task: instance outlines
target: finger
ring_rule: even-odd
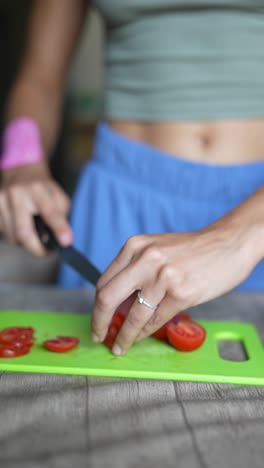
[[[46,255],[46,251],[42,245],[34,228],[33,219],[32,215],[36,213],[33,202],[26,196],[21,196],[19,197],[13,197],[11,203],[11,207],[12,217],[14,228],[14,234],[16,242],[17,242],[28,250],[33,254],[38,256],[42,256]]]
[[[63,246],[69,246],[73,241],[73,234],[70,226],[66,218],[65,214],[58,210],[54,205],[52,197],[43,186],[36,186],[34,190],[35,199],[39,214],[41,214],[47,224],[53,231],[59,243]]]
[[[119,253],[112,262],[100,278],[98,282],[98,287],[103,287],[125,268],[129,265],[135,256],[139,254],[139,253],[150,241],[151,236],[142,235],[138,236],[133,236],[129,238]]]
[[[121,329],[112,350],[114,354],[119,355],[125,354],[132,345],[141,331],[148,322],[152,320],[155,314],[155,310],[136,300],[131,308]],[[150,284],[144,287],[141,292],[141,296],[149,303],[157,307],[156,311],[158,311],[159,305],[165,294],[165,289],[159,285],[159,287],[155,284]]]
[[[12,222],[12,218],[10,214],[10,211],[6,197],[2,194],[0,196],[0,204],[1,222],[1,226],[0,228],[2,233],[6,236],[7,240],[11,243],[15,243],[14,227]]]
[[[156,312],[150,319],[147,323],[145,323],[141,331],[136,339],[137,342],[151,335],[179,313],[187,308],[186,304],[183,304],[183,301],[180,300],[177,302],[172,298],[166,295],[161,302]]]
[[[56,206],[58,210],[67,215],[69,212],[71,204],[70,199],[67,195],[61,188],[61,187],[53,182],[51,182],[50,185],[50,191],[53,197]]]
[[[133,293],[140,288],[146,278],[151,279],[153,275],[153,265],[146,263],[143,268],[140,260],[135,261],[130,264],[110,281],[106,285],[101,288],[97,287],[97,291],[95,304],[92,317],[92,333],[95,341],[103,341],[105,337],[112,317],[117,307],[129,297]]]
[[[43,246],[38,237],[36,233],[31,213],[25,210],[20,211],[21,217],[23,214],[23,222],[20,217],[15,219],[15,226],[17,238],[18,243],[22,245],[34,255],[39,256],[47,256],[47,250]]]

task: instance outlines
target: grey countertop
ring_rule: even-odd
[[[247,387],[231,385],[187,383],[183,382],[132,380],[88,377],[6,373],[1,373],[0,378],[0,466],[7,468],[70,468],[76,467],[103,468],[259,468],[264,467],[264,387]],[[70,290],[64,291],[51,287],[0,284],[1,309],[49,310],[66,312],[87,313],[91,308],[94,293],[85,290]],[[231,294],[193,310],[192,315],[197,318],[208,318],[242,320],[255,323],[264,341],[264,294],[241,294]]]

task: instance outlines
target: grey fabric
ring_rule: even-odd
[[[116,379],[84,377],[5,373],[0,376],[0,466],[7,468],[71,468],[75,467],[109,468],[264,468],[264,387],[247,387],[227,385]],[[51,287],[25,287],[10,285],[0,285],[1,308],[12,308],[65,311],[85,313],[92,308],[93,292],[83,290],[61,291]],[[201,318],[221,318],[251,321],[257,325],[264,340],[264,295],[246,294],[230,295],[192,310],[193,316]]]

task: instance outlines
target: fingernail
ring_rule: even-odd
[[[122,354],[123,352],[121,348],[118,344],[115,344],[112,349],[113,354],[114,354],[118,356]]]
[[[98,336],[94,333],[92,333],[92,340],[95,344],[96,343],[100,342],[100,340]]]
[[[72,238],[71,240],[71,235],[69,234],[64,234],[60,236],[60,240],[64,245],[64,243],[68,243],[71,242]]]

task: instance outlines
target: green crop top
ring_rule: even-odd
[[[104,116],[113,119],[128,119],[147,121],[191,120],[253,117],[264,116],[264,0],[98,0],[94,0],[94,4],[102,14],[105,26],[105,73]]]

